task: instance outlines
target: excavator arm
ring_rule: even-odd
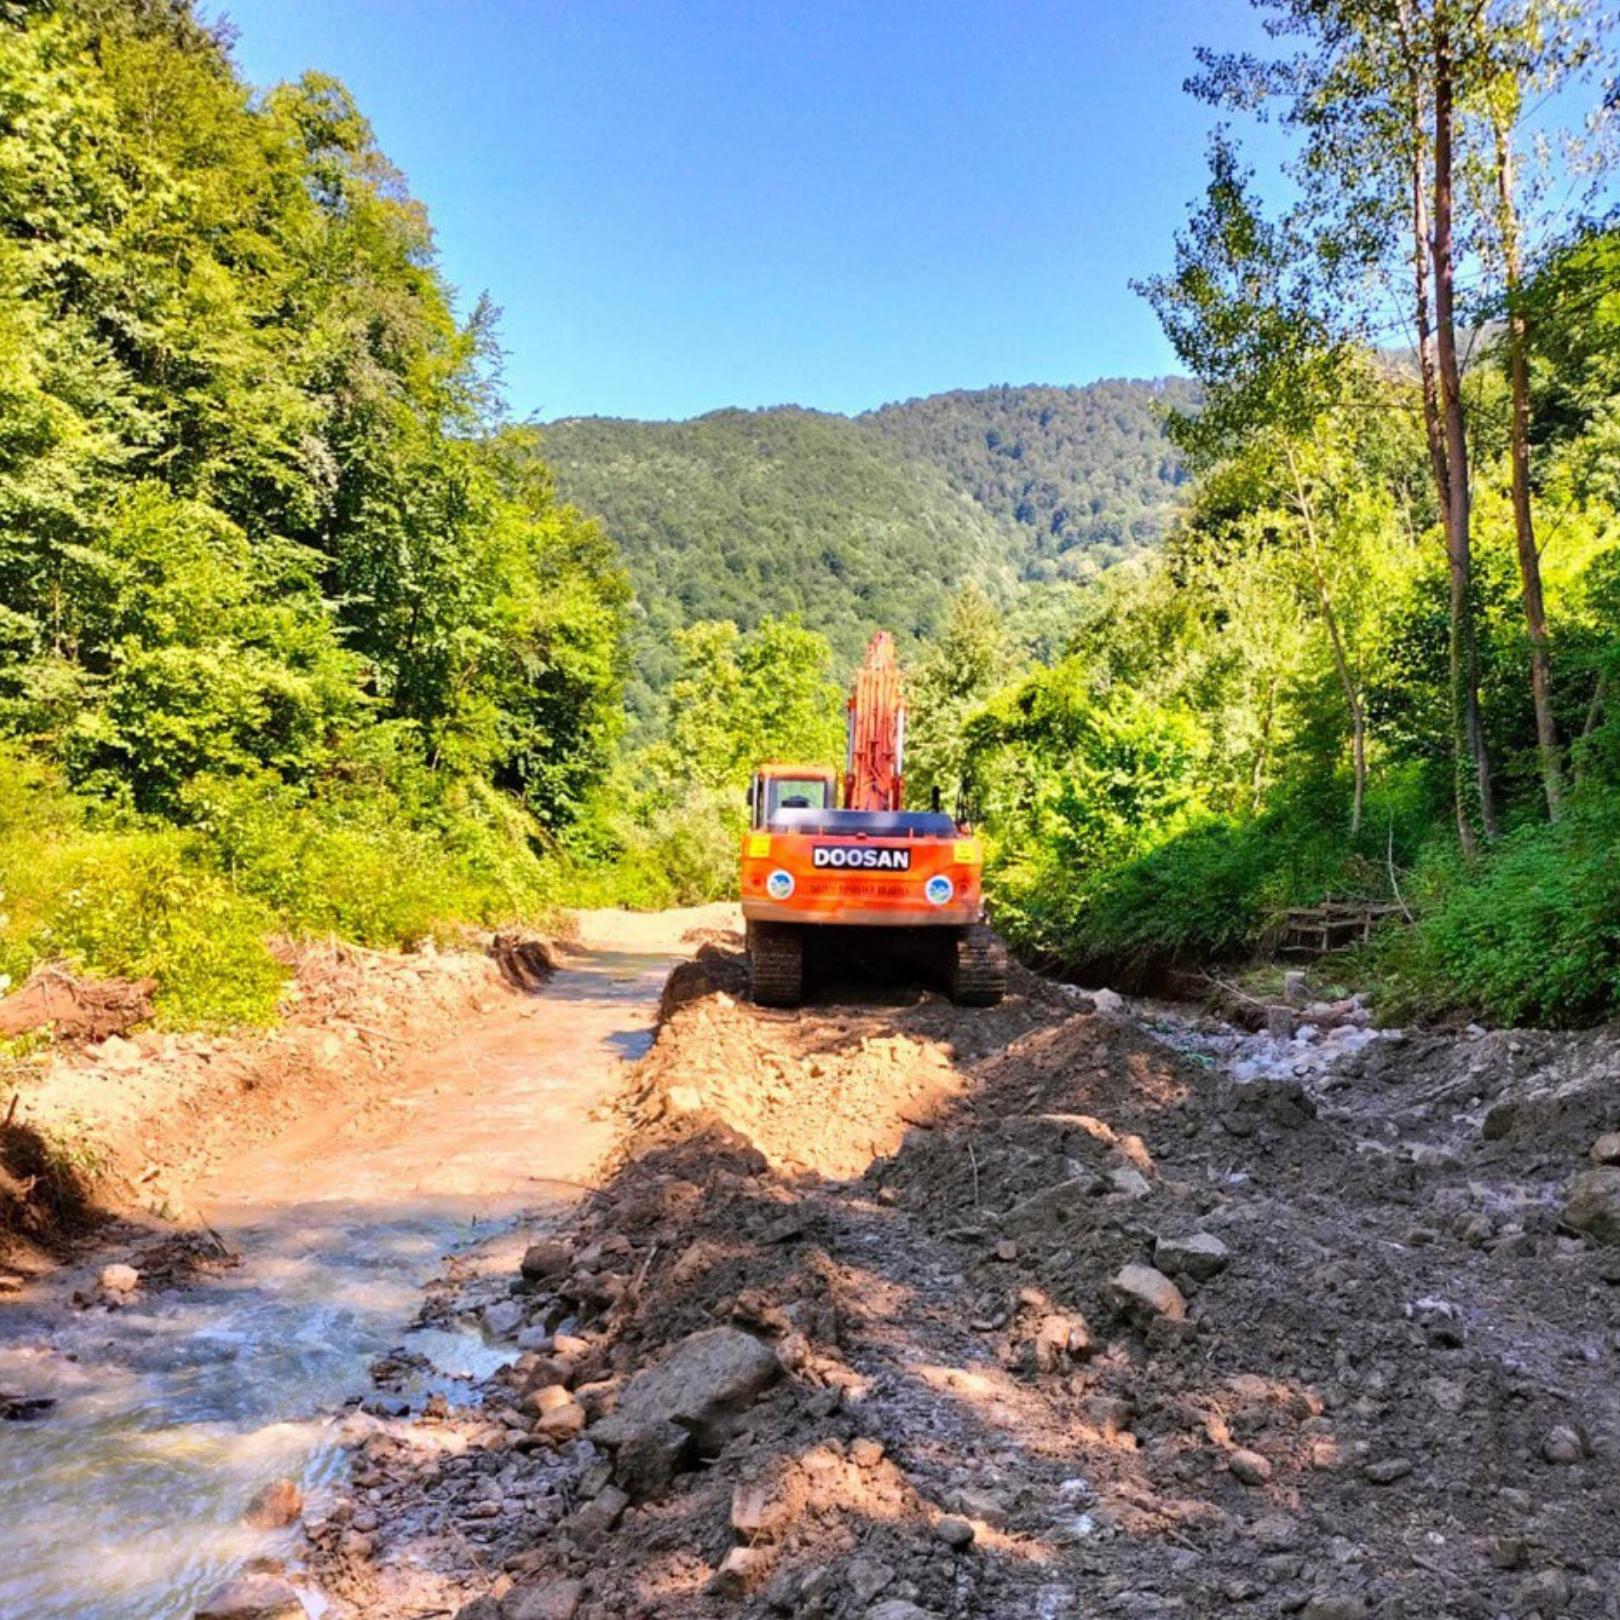
[[[865,811],[898,811],[902,808],[905,705],[892,635],[882,630],[873,637],[848,701],[848,734],[844,791],[844,808]]]

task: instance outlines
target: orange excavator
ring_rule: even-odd
[[[742,843],[741,894],[746,927],[751,994],[763,1006],[796,1007],[802,998],[807,948],[849,930],[903,930],[937,962],[952,998],[961,1005],[988,1006],[1001,1001],[1008,971],[1005,947],[985,922],[982,894],[983,845],[966,820],[957,821],[938,807],[923,812],[902,809],[905,707],[893,640],[886,631],[873,637],[849,698],[847,750],[840,806],[836,773],[828,766],[768,762],[757,767],[749,790],[750,826]],[[897,936],[881,935],[884,945],[898,944]]]

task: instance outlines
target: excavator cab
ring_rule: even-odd
[[[762,830],[781,818],[781,812],[795,810],[824,810],[833,808],[836,802],[836,776],[832,769],[813,765],[773,764],[759,766],[749,790],[750,826]]]
[[[750,825],[743,839],[740,889],[747,930],[751,989],[756,1002],[791,1007],[801,1000],[806,947],[850,927],[870,931],[888,953],[940,960],[952,998],[965,1005],[990,1005],[1000,1000],[1006,983],[1006,949],[985,922],[981,886],[984,846],[969,826],[942,812],[937,801],[928,812],[903,809],[905,709],[892,639],[881,631],[872,641],[848,704],[848,743],[839,804],[839,776],[830,766],[770,762],[757,768],[749,789]]]

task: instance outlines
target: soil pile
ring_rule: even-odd
[[[999,1009],[965,1013],[930,996],[771,1014],[743,1002],[737,951],[713,943],[672,981],[662,1033],[623,1097],[624,1150],[572,1228],[532,1243],[511,1281],[450,1279],[429,1314],[476,1310],[516,1358],[470,1410],[431,1404],[421,1420],[367,1436],[355,1496],[318,1540],[328,1588],[365,1615],[402,1614],[427,1591],[464,1600],[463,1620],[799,1615],[899,1620],[1110,1615],[1611,1616],[1620,1611],[1620,1257],[1603,1222],[1569,1225],[1619,1175],[1593,1138],[1620,1125],[1614,1037],[1368,1042],[1329,1062],[1237,1079],[1117,1014],[1078,1012],[1075,999],[1026,976]]]

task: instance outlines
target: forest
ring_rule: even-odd
[[[1159,382],[962,390],[847,418],[794,409],[722,412],[687,423],[513,423],[501,396],[497,310],[459,310],[438,266],[430,223],[341,84],[317,74],[257,92],[187,0],[65,0],[0,7],[0,978],[58,959],[92,973],[156,978],[167,1024],[270,1021],[286,974],[276,940],[314,934],[388,946],[591,902],[653,906],[729,893],[746,775],[759,755],[836,756],[845,674],[873,627],[900,633],[911,678],[910,792],[966,796],[989,837],[996,923],[1031,960],[1123,986],[1249,954],[1290,906],[1364,895],[1402,913],[1346,971],[1395,1011],[1579,1024],[1620,1012],[1620,235],[1613,210],[1608,46],[1601,20],[1562,0],[1486,7],[1268,0],[1273,56],[1204,51],[1189,90],[1211,110],[1208,189],[1140,283],[1187,375]],[[1292,137],[1286,174],[1254,175],[1235,130],[1260,113]]]
[[[889,628],[914,655],[940,632],[953,588],[972,584],[988,592],[1040,646],[1064,592],[1021,587],[1088,581],[1160,541],[1184,499],[1188,468],[1166,431],[1166,409],[1189,406],[1196,390],[1185,378],[1106,382],[1067,388],[1029,386],[957,391],[888,405],[853,418],[793,408],[718,411],[684,423],[571,418],[545,427],[542,454],[567,498],[600,520],[621,546],[637,599],[630,709],[640,724],[656,724],[661,699],[678,669],[670,634],[695,620],[729,620],[750,631],[765,617],[796,613],[829,638],[842,671],[852,668],[874,629]]]
[[[435,262],[432,230],[342,85],[315,74],[256,96],[239,78],[223,37],[180,0],[89,0],[0,8],[0,815],[0,974],[16,981],[42,960],[65,959],[90,972],[157,978],[159,1015],[177,1023],[271,1019],[285,971],[266,943],[273,934],[330,933],[377,945],[417,939],[447,925],[544,913],[555,886],[537,852],[573,819],[614,755],[630,589],[610,539],[558,500],[523,428],[505,424],[495,384],[494,312],[482,304],[459,320]]]

